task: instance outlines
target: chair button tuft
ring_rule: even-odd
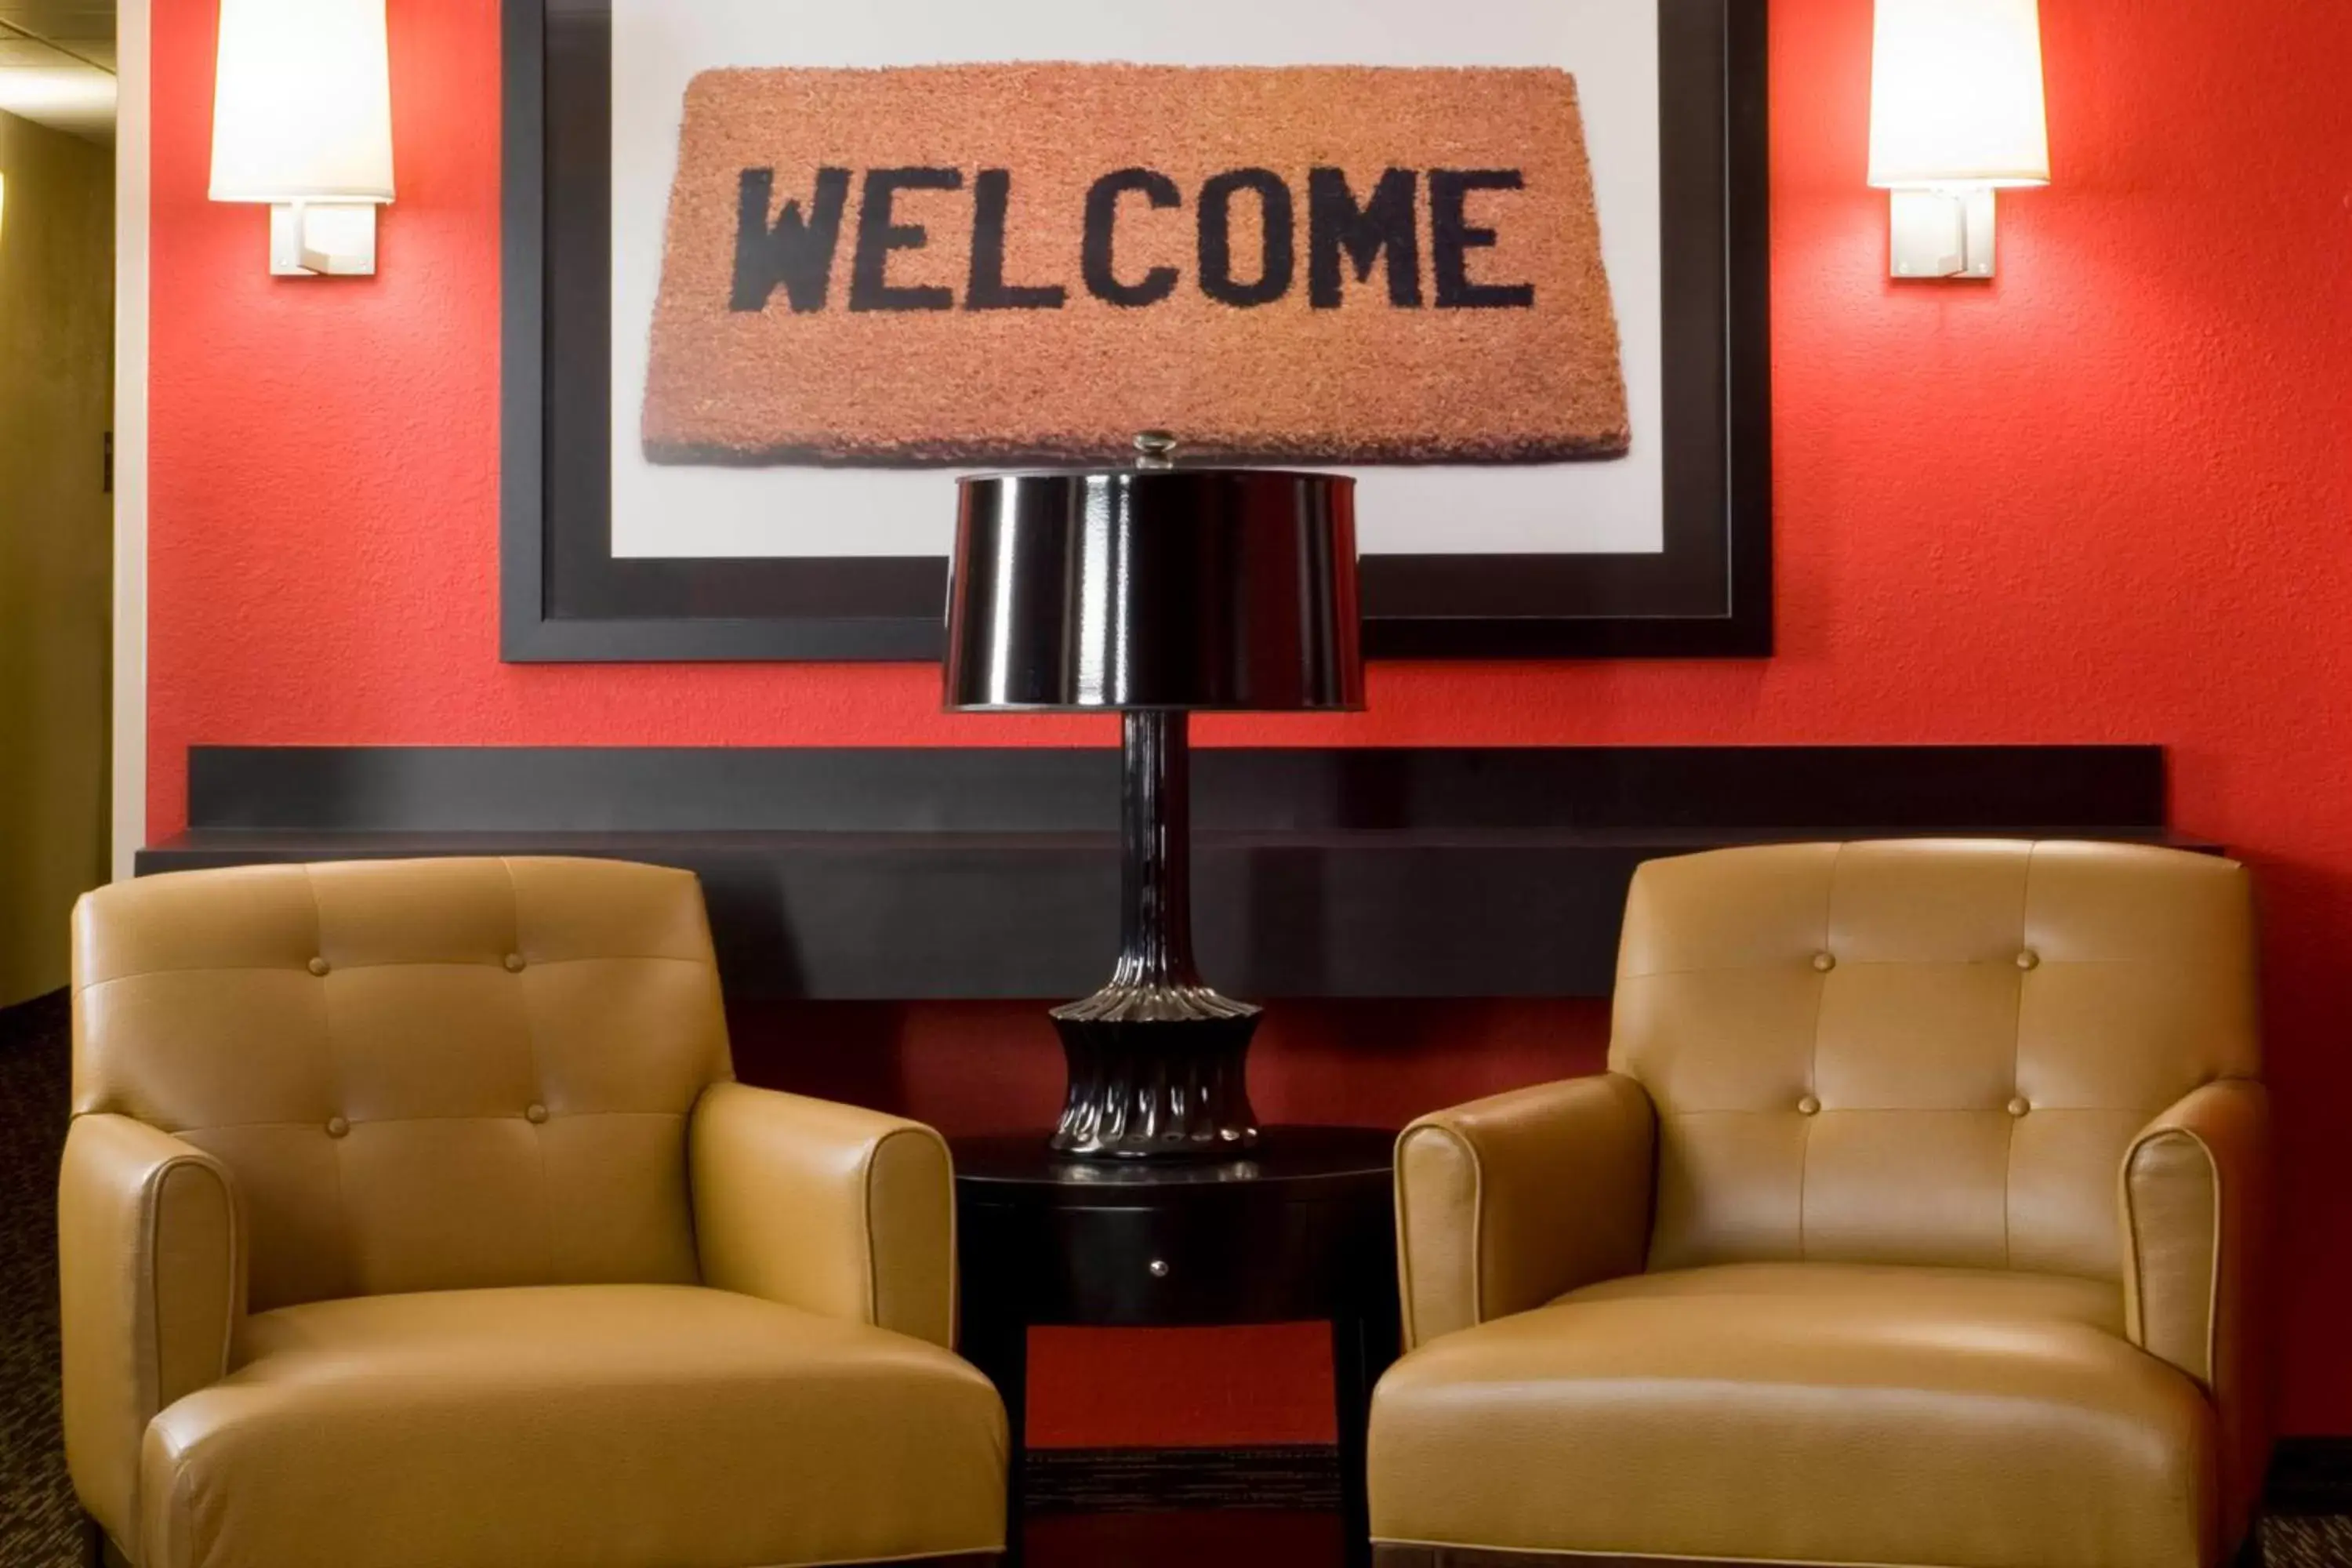
[[[1836,961],[1834,955],[1827,952],[1816,952],[1811,961],[1811,966],[1818,972],[1826,973],[1835,968]]]
[[[1797,1109],[1801,1114],[1810,1117],[1818,1113],[1822,1108],[1820,1100],[1812,1095],[1807,1094],[1800,1099],[1797,1104]]]
[[[526,966],[524,958],[518,952],[509,952],[504,956],[503,963],[504,968],[510,973],[520,973]]]
[[[527,1120],[535,1124],[547,1122],[550,1114],[547,1108],[542,1104],[534,1102],[528,1107],[525,1112]]]
[[[307,967],[311,975],[323,977],[330,973],[331,966],[328,961],[321,956],[313,956],[308,962]]]
[[[2014,1118],[2021,1118],[2028,1114],[2032,1108],[2029,1101],[2021,1096],[2010,1099],[2006,1108],[2009,1114]]]
[[[344,1117],[338,1115],[330,1118],[326,1124],[326,1131],[331,1137],[339,1139],[347,1135],[350,1131],[350,1123]]]
[[[2030,971],[2035,969],[2041,962],[2038,953],[2029,949],[2019,952],[2015,961],[2018,968],[2023,971]]]

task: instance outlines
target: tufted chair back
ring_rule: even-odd
[[[133,1116],[213,1152],[231,1171],[247,1219],[250,1308],[256,1310],[326,1298],[444,1289],[591,1282],[694,1282],[698,1274],[687,1187],[686,1117],[706,1085],[731,1076],[718,979],[699,888],[689,873],[617,862],[520,858],[364,862],[206,870],[123,882],[88,895],[75,914],[73,1110]]]
[[[1650,862],[1633,879],[1621,949],[1611,1067],[1642,1082],[1658,1111],[1658,1176],[1649,1267],[1659,1269],[1740,1261],[1807,1260],[2011,1268],[2113,1280],[2121,1272],[2118,1164],[2136,1132],[2187,1092],[2216,1078],[2259,1076],[2251,879],[2231,860],[2158,848],[2076,842],[1911,841],[1744,848]]]

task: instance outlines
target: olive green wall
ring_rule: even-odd
[[[113,157],[107,148],[0,112],[0,1006],[22,1001],[66,984],[68,915],[76,895],[107,878],[109,675],[111,501],[104,488],[103,454],[111,401]]]

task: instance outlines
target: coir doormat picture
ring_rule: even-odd
[[[641,418],[646,456],[664,465],[1118,460],[1141,428],[1177,429],[1194,457],[1321,463],[1522,463],[1622,458],[1631,444],[1625,382],[1575,78],[1556,68],[1212,68],[1051,63],[931,67],[705,70],[687,89]]]

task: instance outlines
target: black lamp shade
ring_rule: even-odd
[[[1351,479],[1255,468],[1005,473],[963,479],[948,605],[947,706],[965,710],[1328,710],[1360,709],[1363,700]]]

